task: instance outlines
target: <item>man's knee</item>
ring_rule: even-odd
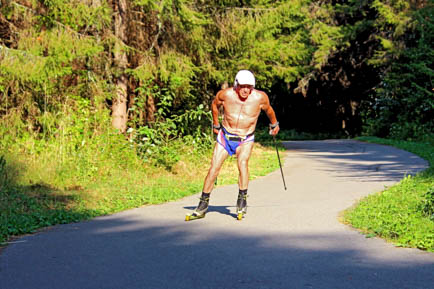
[[[209,170],[209,175],[215,177],[213,176],[217,176],[220,170],[220,168],[216,167],[211,167]]]
[[[240,168],[247,168],[248,166],[248,159],[240,159],[239,161],[238,159],[238,164]]]

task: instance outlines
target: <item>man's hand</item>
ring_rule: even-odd
[[[269,134],[273,136],[277,135],[277,134],[279,131],[280,129],[278,121],[276,124],[272,125],[270,125]]]
[[[278,125],[277,127],[276,127],[273,129],[270,128],[269,133],[269,134],[273,136],[277,135],[277,133],[278,133],[280,129]]]
[[[213,124],[213,132],[214,134],[218,134],[220,129],[221,129],[221,125],[219,124],[217,125]]]

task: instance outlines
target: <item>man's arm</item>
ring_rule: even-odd
[[[217,94],[212,103],[211,107],[213,122],[213,132],[217,134],[220,127],[219,118],[219,109],[222,104],[223,106],[224,96],[223,90],[220,90]]]
[[[270,134],[274,136],[279,132],[280,128],[273,108],[271,107],[268,96],[264,93],[264,103],[262,106],[262,108],[266,114],[270,121]]]

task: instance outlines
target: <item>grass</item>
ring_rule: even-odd
[[[212,147],[196,151],[181,141],[173,144],[176,149],[178,160],[170,170],[161,166],[156,166],[142,160],[130,149],[103,140],[103,142],[82,150],[72,155],[59,157],[57,147],[46,143],[45,148],[36,153],[20,146],[11,147],[0,154],[0,209],[2,213],[0,219],[0,243],[4,243],[12,237],[34,232],[38,229],[58,224],[76,222],[145,205],[162,203],[200,192],[211,160]],[[251,179],[265,175],[278,168],[276,153],[273,147],[269,147],[256,143],[249,164]],[[218,178],[218,185],[232,184],[237,182],[238,174],[235,157],[227,159]]]
[[[363,137],[358,140],[389,145],[409,151],[429,161],[430,165],[428,169],[414,176],[409,176],[405,178],[399,183],[378,194],[371,195],[363,199],[354,206],[344,212],[344,221],[349,224],[365,233],[368,237],[373,236],[379,236],[393,243],[398,246],[418,248],[426,251],[434,252],[434,216],[433,212],[434,196],[434,148],[433,144],[428,142],[424,143],[391,140],[369,137]]]

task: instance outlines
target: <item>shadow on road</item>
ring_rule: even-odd
[[[235,213],[231,213],[230,208],[234,208],[236,206],[215,206],[209,205],[207,212],[207,214],[209,214],[215,212],[225,215],[230,216],[234,218],[237,218],[237,216]],[[184,209],[189,210],[192,212],[197,207],[193,206],[186,206],[188,207],[184,207]]]
[[[234,221],[234,225],[226,229],[209,228],[206,221],[180,222],[169,225],[153,225],[159,222],[127,219],[111,216],[84,223],[59,226],[50,232],[26,237],[21,242],[8,247],[0,258],[0,287],[13,289],[28,288],[163,288],[178,289],[189,288],[317,288],[428,288],[434,284],[434,256],[424,252],[416,252],[419,258],[416,262],[407,257],[407,249],[401,249],[396,255],[386,260],[377,258],[376,254],[362,248],[356,248],[350,243],[345,246],[339,245],[346,236],[337,234],[317,234],[313,235],[260,233],[244,232],[243,223]],[[225,208],[216,208],[225,212]]]
[[[397,182],[408,175],[414,175],[423,168],[427,168],[429,163],[413,154],[390,146],[366,143],[357,141],[341,140],[329,140],[327,141],[304,141],[284,142],[285,148],[291,152],[301,152],[305,157],[313,158],[324,165],[324,170],[337,175],[342,178],[351,178],[361,182],[384,181],[393,181]],[[335,144],[340,142],[340,146]]]

